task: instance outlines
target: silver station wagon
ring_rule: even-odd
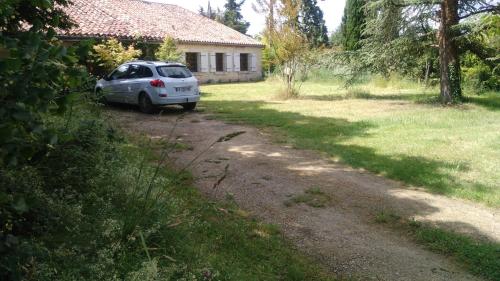
[[[193,110],[200,98],[200,94],[198,81],[187,68],[184,64],[155,61],[131,61],[121,65],[108,75],[98,81],[95,87],[95,92],[107,102],[124,103],[138,105],[140,110],[145,113],[151,113],[155,111],[158,106],[169,105],[182,105],[185,110]]]

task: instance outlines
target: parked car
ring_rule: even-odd
[[[172,63],[156,61],[131,61],[121,65],[108,75],[98,81],[95,87],[95,91],[97,95],[103,98],[105,102],[124,103],[138,105],[140,110],[145,113],[151,113],[155,111],[156,107],[166,105],[182,105],[185,110],[193,110],[200,99],[200,95],[198,81],[184,64],[176,63]]]

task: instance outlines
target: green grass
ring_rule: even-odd
[[[453,257],[458,261],[466,265],[467,269],[474,274],[484,277],[489,280],[500,280],[500,244],[496,243],[476,241],[468,237],[433,227],[422,225],[418,223],[414,223],[410,225],[411,231],[418,242],[423,244],[432,250],[439,253]]]
[[[245,123],[272,130],[276,141],[290,144],[298,148],[312,149],[326,153],[332,160],[341,162],[356,168],[362,168],[405,183],[411,186],[422,187],[431,192],[472,200],[496,207],[500,206],[500,121],[500,93],[492,93],[480,96],[469,97],[467,103],[452,107],[444,107],[437,103],[438,90],[420,88],[407,82],[399,84],[393,81],[385,82],[377,80],[348,90],[344,89],[341,84],[330,82],[306,82],[300,87],[301,95],[298,99],[282,100],[275,98],[280,85],[277,81],[202,86],[202,106],[217,117],[228,121]]]
[[[500,280],[500,244],[488,241],[476,240],[461,234],[458,234],[451,231],[440,229],[430,225],[411,219],[405,219],[391,211],[383,211],[376,214],[374,221],[380,224],[384,224],[410,235],[416,242],[421,244],[433,251],[451,257],[465,266],[467,270],[475,275],[481,276],[489,280]]]
[[[324,193],[321,189],[317,187],[313,187],[308,189],[302,194],[297,195],[286,201],[283,203],[287,206],[290,207],[297,204],[302,204],[302,203],[315,208],[323,208],[328,206],[331,202],[332,198],[328,195]]]

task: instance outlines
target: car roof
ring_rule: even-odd
[[[147,65],[152,66],[150,65],[157,66],[185,66],[184,64],[175,62],[161,61],[155,61],[137,60],[132,60],[134,61],[129,61],[124,64],[132,64]]]

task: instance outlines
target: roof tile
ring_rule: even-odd
[[[263,46],[260,42],[229,27],[183,8],[171,4],[155,3],[138,0],[72,0],[72,4],[63,9],[78,26],[66,31],[59,31],[59,37],[87,37],[91,38],[102,37],[117,37],[121,39],[132,39],[140,36],[149,40],[160,41],[169,36],[181,42],[247,46]]]

